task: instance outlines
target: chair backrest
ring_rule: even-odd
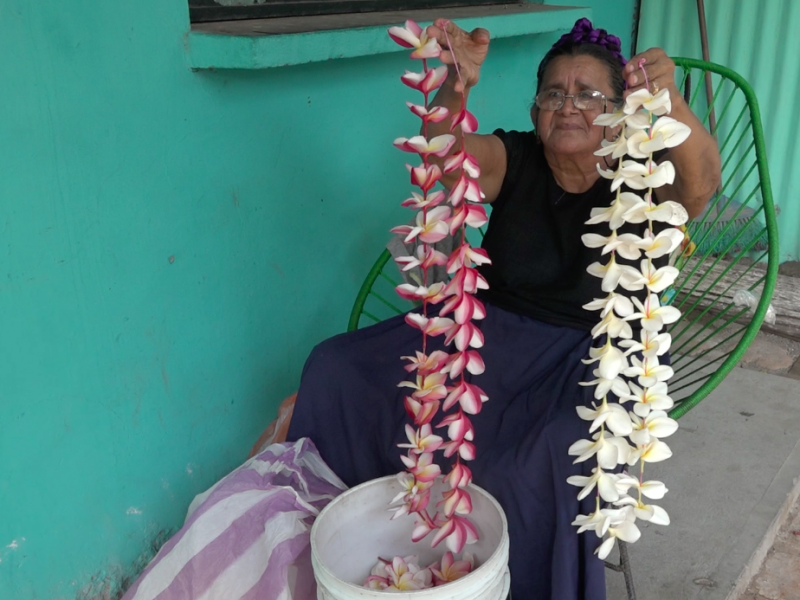
[[[754,91],[740,75],[723,66],[690,58],[675,58],[677,82],[690,106],[717,139],[722,160],[722,183],[702,215],[687,224],[688,241],[672,258],[682,273],[665,298],[682,311],[682,318],[669,328],[674,341],[671,351],[675,375],[670,382],[670,392],[677,403],[670,416],[680,417],[710,393],[739,362],[756,335],[767,312],[777,279],[779,256],[777,228],[760,113]],[[711,102],[708,98],[706,77],[710,78]],[[749,300],[751,304],[733,302],[738,291],[738,299]]]
[[[723,66],[687,58],[675,58],[678,85],[691,107],[718,139],[722,161],[722,184],[704,213],[687,225],[687,242],[670,258],[682,271],[673,287],[664,293],[662,301],[671,303],[682,311],[682,318],[669,328],[674,340],[671,352],[675,376],[670,382],[670,392],[677,404],[670,415],[677,419],[707,396],[740,361],[764,320],[777,279],[778,259],[777,229],[759,109],[753,89],[740,75]],[[348,331],[379,321],[409,309],[411,304],[399,298],[393,288],[403,281],[388,250],[384,250],[370,271],[359,292],[351,312]],[[734,294],[741,291],[752,293],[752,305],[733,303]],[[713,94],[710,103],[706,101],[705,74],[710,73]],[[710,127],[713,109],[716,125]]]

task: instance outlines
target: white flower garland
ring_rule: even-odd
[[[568,453],[576,457],[575,464],[595,457],[597,464],[591,477],[573,476],[566,481],[581,488],[578,497],[580,501],[596,488],[595,510],[589,515],[578,515],[574,521],[579,533],[590,530],[605,539],[595,553],[605,560],[617,539],[632,543],[642,535],[635,522],[640,520],[667,526],[671,520],[665,510],[646,501],[662,499],[668,490],[662,482],[644,480],[644,464],[663,461],[673,454],[663,439],[674,433],[679,425],[666,414],[675,404],[668,394],[667,382],[674,370],[659,360],[669,349],[672,336],[660,330],[679,319],[681,313],[674,307],[661,305],[659,295],[674,282],[679,272],[673,266],[655,267],[652,260],[672,253],[685,238],[677,227],[689,219],[683,206],[673,201],[653,202],[654,189],[674,182],[675,168],[669,160],[656,164],[652,153],[679,145],[690,135],[690,127],[666,116],[671,109],[668,89],[653,95],[646,88],[629,95],[622,109],[597,117],[594,125],[623,128],[617,140],[604,142],[595,155],[619,159],[616,170],[598,169],[602,177],[612,180],[611,189],[617,193],[610,207],[593,209],[587,224],[609,223],[610,235],[586,234],[581,239],[588,248],[602,248],[602,256],[609,255],[608,262],[589,265],[587,272],[602,279],[602,290],[609,295],[583,306],[588,310],[600,310],[601,321],[592,329],[593,339],[606,335],[605,345],[591,349],[586,364],[599,363],[593,372],[595,379],[580,385],[595,386],[593,407],[577,407],[580,418],[590,422],[591,439],[580,440],[571,446]],[[616,233],[625,222],[649,224],[643,236]],[[629,321],[641,321],[641,334],[636,341]],[[616,291],[621,288],[631,292],[646,290],[645,300]],[[665,223],[674,226],[654,234],[653,222]],[[643,195],[622,190],[623,184],[633,191],[645,190]],[[620,465],[626,465],[630,470],[614,473]],[[619,399],[619,403],[609,400],[609,392]],[[632,401],[632,412],[622,405]],[[637,261],[634,266],[618,260]],[[647,161],[624,160],[624,156]]]

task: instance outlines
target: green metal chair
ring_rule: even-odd
[[[779,258],[778,234],[759,107],[753,89],[739,74],[723,66],[689,58],[675,58],[677,83],[690,106],[718,140],[722,162],[722,183],[705,212],[686,226],[689,241],[670,258],[682,273],[671,289],[664,292],[661,301],[671,303],[682,311],[681,319],[668,329],[674,338],[671,353],[675,374],[670,383],[670,392],[677,404],[669,416],[680,418],[709,394],[740,361],[759,330],[767,312],[777,279]],[[388,250],[384,250],[373,265],[357,296],[350,316],[348,331],[377,322],[411,308],[411,304],[400,299],[393,290],[401,278]],[[636,600],[626,544],[620,542],[620,564],[605,563],[608,567],[624,573],[629,600]],[[758,300],[755,307],[734,305],[733,296],[738,290],[747,290]],[[703,90],[706,74],[712,78],[713,95],[709,103]]]

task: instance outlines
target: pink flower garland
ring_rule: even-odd
[[[417,515],[417,522],[411,538],[417,542],[435,530],[432,547],[442,542],[455,554],[478,539],[477,531],[467,516],[472,512],[471,498],[466,488],[472,482],[472,474],[465,462],[475,458],[474,429],[468,415],[476,415],[488,397],[480,387],[466,381],[465,372],[479,376],[486,368],[477,349],[483,346],[484,336],[473,321],[485,318],[485,307],[474,295],[478,289],[488,289],[487,282],[474,267],[491,263],[485,251],[471,246],[466,238],[466,227],[482,227],[489,220],[480,202],[483,196],[477,181],[481,171],[476,159],[466,151],[465,134],[477,131],[477,119],[466,109],[466,95],[462,92],[461,109],[453,116],[445,107],[429,107],[430,94],[444,84],[448,71],[446,66],[428,68],[427,59],[438,57],[443,49],[414,21],[407,21],[404,27],[392,27],[388,33],[401,47],[414,48],[410,57],[422,60],[422,73],[406,72],[400,81],[423,94],[423,105],[407,103],[410,110],[423,121],[423,135],[396,139],[393,144],[402,151],[420,154],[423,163],[418,166],[407,165],[412,184],[421,189],[401,204],[418,211],[413,225],[396,226],[392,231],[404,236],[404,242],[421,241],[414,256],[396,259],[405,272],[418,266],[423,274],[421,282],[397,286],[399,296],[422,304],[421,313],[408,313],[405,322],[422,332],[422,350],[407,358],[406,372],[415,373],[415,381],[403,381],[398,386],[410,388],[411,392],[405,399],[405,407],[416,428],[406,425],[408,443],[398,445],[409,452],[401,457],[408,471],[397,475],[404,489],[393,501],[394,518],[407,514]],[[433,453],[441,449],[446,457],[456,457],[451,470],[444,478],[449,487],[432,516],[428,509],[432,484],[443,473],[433,461]],[[428,138],[428,124],[440,122],[450,116],[452,132],[459,126],[463,132],[459,150],[448,156],[457,138],[450,134]],[[449,282],[428,284],[428,270],[435,265],[445,265],[451,277]],[[456,352],[433,351],[428,355],[428,336],[445,335],[445,345],[455,345]],[[449,235],[454,236],[458,245],[448,257],[431,246]],[[458,173],[458,178],[448,194],[443,190],[432,191],[435,184],[447,173]],[[435,425],[436,429],[446,428],[448,441],[433,433],[432,423],[441,408],[444,412],[457,408]],[[431,162],[431,156],[445,157],[443,169]],[[438,316],[431,316],[431,307],[441,303]]]

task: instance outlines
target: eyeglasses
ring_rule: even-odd
[[[535,105],[541,109],[553,111],[560,110],[564,105],[567,98],[571,98],[575,108],[582,111],[591,110],[604,110],[606,106],[608,99],[605,95],[598,91],[585,90],[573,95],[554,90],[540,93],[535,96]]]

